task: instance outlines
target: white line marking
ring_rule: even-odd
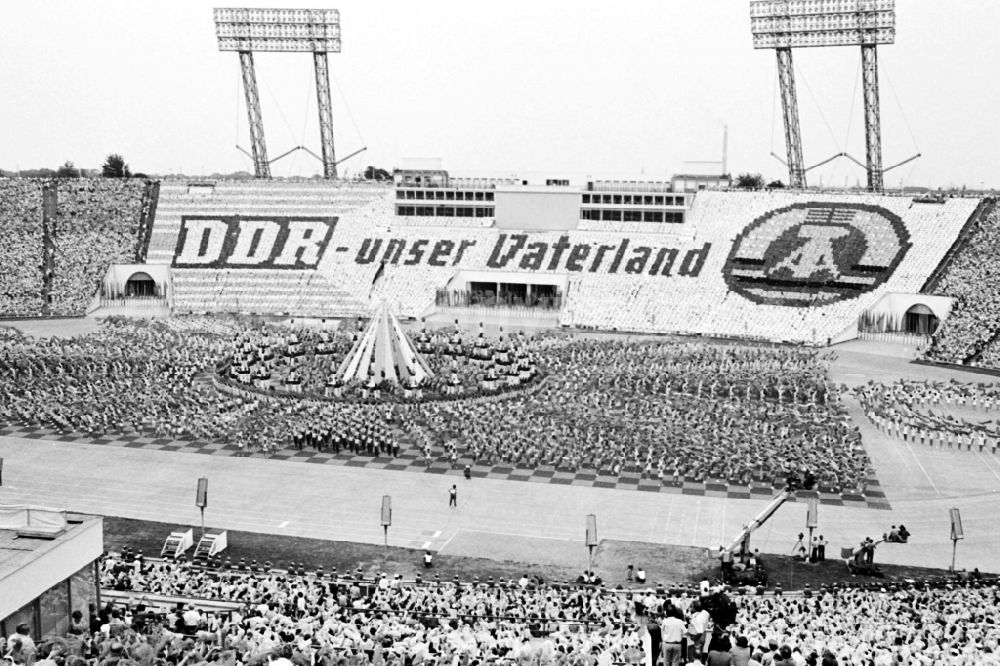
[[[279,525],[279,528],[285,528],[289,523],[290,522],[286,520]]]
[[[666,518],[664,522],[664,532],[669,533],[670,524],[670,520],[672,516],[672,513],[674,501],[674,496],[670,495],[671,498],[668,504],[668,509]]]
[[[697,544],[699,522],[700,520],[700,500],[696,500],[696,511],[693,529],[692,532],[692,541],[691,545],[694,546]]]
[[[994,468],[983,455],[980,451],[976,451],[976,456],[982,461],[984,466],[989,470],[998,481],[1000,481],[1000,476]]]
[[[441,534],[442,533],[441,530],[438,530],[433,533],[432,538],[438,538]]]
[[[458,533],[457,530],[452,536],[447,539],[443,545],[439,547],[437,552],[440,554],[445,550]]]
[[[430,549],[429,548],[431,544],[431,541],[427,541],[425,542],[424,542],[421,548],[424,550]]]
[[[726,539],[726,526],[725,522],[726,518],[726,512],[728,501],[728,496],[723,498],[722,506],[720,527],[721,531],[720,540],[721,545]]]
[[[934,490],[936,494],[940,495],[941,493],[916,455],[909,441],[905,441],[906,446],[914,460]]]

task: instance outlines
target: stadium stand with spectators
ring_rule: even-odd
[[[968,363],[990,367],[1000,367],[1000,347],[995,339],[1000,331],[1000,291],[993,248],[1000,237],[1000,206],[994,201],[986,205],[969,230],[959,250],[948,263],[939,279],[932,287],[932,293],[950,296],[956,299],[951,313],[935,336],[932,345],[925,356],[930,360],[961,364]]]
[[[964,580],[916,581],[901,585],[837,586],[794,595],[730,595],[715,589],[703,595],[685,586],[611,590],[598,585],[549,584],[532,578],[471,583],[415,583],[383,574],[370,580],[277,570],[253,572],[194,567],[186,563],[111,557],[103,562],[101,580],[105,589],[148,594],[124,606],[107,605],[94,613],[89,631],[71,633],[69,642],[55,641],[59,652],[98,658],[119,656],[140,662],[160,658],[225,663],[395,664],[506,663],[556,664],[650,664],[653,653],[667,664],[775,663],[866,666],[876,664],[972,666],[1000,663],[997,652],[1000,642],[1000,593],[995,582],[972,575]],[[211,600],[237,603],[240,610],[207,612]],[[181,599],[177,605],[163,609],[154,605],[155,594]]]
[[[0,317],[81,316],[87,311],[109,266],[116,263],[129,263],[142,253],[140,229],[144,218],[149,217],[151,188],[145,180],[91,179],[62,179],[51,181],[18,178],[0,180],[0,228],[4,233],[3,275],[0,280]],[[53,210],[46,214],[43,205],[43,192],[50,190]]]

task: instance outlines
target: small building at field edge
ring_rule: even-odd
[[[99,582],[98,561],[103,553],[103,518],[76,514],[61,510],[31,506],[0,504],[0,636],[9,637],[20,623],[27,623],[33,639],[66,635],[73,610],[80,610],[87,621],[89,604],[99,604]]]

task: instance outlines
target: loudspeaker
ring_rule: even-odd
[[[960,539],[964,538],[964,534],[959,509],[957,508],[950,509],[951,531],[951,539]]]
[[[391,525],[391,497],[388,495],[384,495],[382,499],[381,516],[381,524],[386,527]]]
[[[816,528],[818,525],[818,497],[812,497],[808,499],[807,506],[807,528]]]
[[[596,517],[593,513],[586,516],[586,545],[589,547],[598,545]]]
[[[207,487],[208,479],[203,477],[198,479],[198,482],[196,498],[196,506],[200,508],[205,508],[207,505]]]

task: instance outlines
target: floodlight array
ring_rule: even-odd
[[[218,43],[220,51],[321,52],[341,52],[339,11],[335,9],[305,10],[297,9],[271,9],[215,8],[214,13]]]
[[[755,49],[820,47],[894,44],[895,34],[894,29],[880,29],[875,31],[865,30],[846,30],[791,33],[757,34],[753,36],[753,45]]]
[[[751,0],[751,17],[820,15],[825,14],[846,14],[880,12],[894,12],[895,6],[895,0]]]
[[[751,3],[751,26],[754,48],[763,49],[887,44],[895,42],[895,13],[894,0],[756,0]]]

